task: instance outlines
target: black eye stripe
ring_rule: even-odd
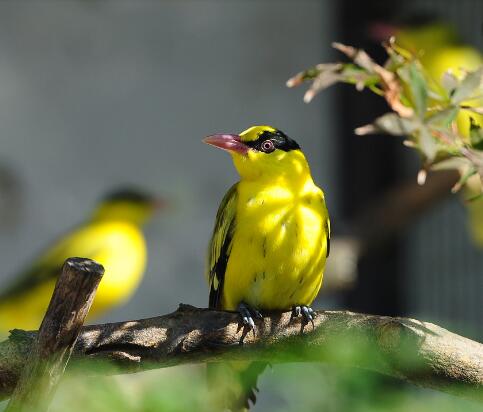
[[[260,134],[257,139],[253,141],[245,142],[247,146],[254,149],[258,151],[263,151],[262,146],[265,141],[270,140],[273,142],[275,149],[279,149],[287,152],[291,150],[295,150],[300,149],[300,146],[292,139],[279,130],[273,132],[269,131],[265,131]]]

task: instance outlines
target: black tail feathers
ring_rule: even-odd
[[[249,411],[251,405],[256,404],[256,393],[258,392],[257,381],[259,376],[264,370],[268,364],[264,362],[253,362],[249,363],[243,362],[232,362],[228,363],[207,364],[207,371],[208,383],[218,410],[229,410],[233,412]]]

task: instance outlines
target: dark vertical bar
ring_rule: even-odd
[[[368,123],[376,117],[390,110],[382,99],[367,91],[358,94],[351,85],[338,87],[337,103],[339,155],[341,194],[342,213],[345,221],[352,221],[359,212],[399,181],[402,168],[402,146],[399,140],[386,136],[374,136],[358,137],[354,135],[354,128]],[[396,238],[360,260],[358,266],[359,275],[356,287],[345,296],[345,306],[354,310],[379,314],[398,315],[403,313],[401,291],[399,285],[401,274],[400,243]],[[397,11],[397,3],[377,0],[359,2],[343,0],[338,2],[338,22],[339,34],[338,41],[364,49],[379,62],[383,62],[385,58],[384,49],[369,38],[368,28],[371,21],[388,19]]]

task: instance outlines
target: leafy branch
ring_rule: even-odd
[[[389,57],[383,65],[378,64],[363,50],[335,42],[332,46],[344,54],[352,61],[347,63],[332,63],[320,64],[299,73],[287,81],[287,87],[297,86],[306,81],[312,82],[303,99],[307,104],[321,91],[337,83],[348,83],[354,85],[358,91],[368,89],[385,99],[391,111],[377,118],[371,123],[356,129],[355,134],[363,135],[381,132],[396,136],[405,136],[404,144],[417,150],[422,158],[423,166],[417,181],[423,185],[428,169],[442,169],[457,168],[461,173],[460,179],[453,188],[453,192],[458,191],[472,176],[479,175],[480,183],[475,198],[483,198],[483,130],[475,119],[483,115],[483,67],[471,72],[467,71],[459,78],[450,71],[446,72],[439,83],[430,77],[416,56],[398,46],[392,40],[387,44],[383,44]],[[469,116],[470,122],[469,130],[461,130],[457,122],[460,116]]]

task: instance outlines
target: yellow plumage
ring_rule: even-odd
[[[229,259],[225,275],[225,282],[221,307],[228,310],[234,310],[241,301],[260,309],[287,309],[297,305],[311,305],[321,286],[326,254],[326,230],[327,213],[322,192],[313,183],[309,175],[292,178],[281,178],[277,181],[242,181],[237,185],[236,222]]]
[[[146,263],[146,244],[140,227],[151,215],[155,209],[154,200],[136,193],[123,191],[115,194],[100,204],[90,220],[64,236],[44,251],[38,259],[25,271],[17,277],[9,288],[0,293],[0,333],[4,333],[12,328],[35,329],[39,326],[49,302],[58,275],[65,259],[77,256],[93,259],[105,266],[105,274],[99,286],[89,317],[95,317],[126,301],[136,289],[144,274]]]
[[[254,126],[239,135],[216,135],[206,138],[206,142],[229,151],[241,180],[230,189],[220,205],[209,249],[207,275],[210,286],[210,307],[227,310],[237,310],[242,303],[254,310],[288,310],[294,307],[311,305],[318,293],[321,286],[326,258],[329,248],[330,226],[328,214],[322,190],[314,184],[305,156],[294,141],[270,126]],[[253,400],[250,384],[240,396],[245,396]],[[259,374],[264,368],[257,368]],[[246,403],[246,398],[238,401]]]

